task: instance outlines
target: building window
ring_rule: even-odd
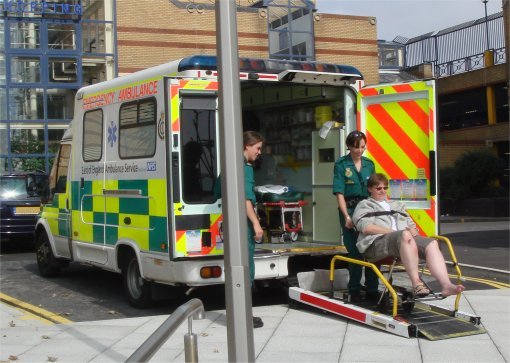
[[[15,22],[11,21],[10,24],[10,48],[32,49],[36,49],[40,47],[40,24],[35,22]]]
[[[270,58],[277,59],[284,59],[304,61],[315,59],[314,48],[313,15],[313,5],[310,1],[302,0],[267,0],[266,3],[268,10],[268,25]]]
[[[85,113],[83,121],[83,161],[88,162],[97,161],[101,160],[102,155],[103,125],[103,111],[100,109],[91,111]]]
[[[77,60],[74,58],[60,58],[50,57],[48,61],[49,75],[49,82],[56,83],[73,83],[77,82]]]
[[[156,100],[153,98],[123,104],[120,109],[119,130],[119,154],[120,158],[136,158],[151,157],[155,154],[156,146]]]
[[[16,83],[39,83],[41,79],[40,60],[38,57],[20,57],[11,57],[11,82]]]
[[[11,88],[9,91],[9,118],[12,120],[29,120],[44,119],[43,90],[42,88]]]
[[[5,155],[8,153],[8,139],[7,124],[3,123],[1,123],[0,126],[0,154]]]
[[[43,154],[45,151],[44,123],[22,123],[20,124],[11,124],[10,129],[11,153],[18,154]]]
[[[47,119],[52,120],[57,120],[72,119],[74,110],[74,97],[77,91],[73,89],[55,88],[53,89],[47,89],[46,97],[47,113]]]
[[[75,25],[66,23],[65,24],[57,23],[48,24],[48,49],[57,50],[76,50],[76,32]]]
[[[438,112],[440,130],[450,130],[483,125],[487,125],[487,107],[486,92],[485,88],[478,88],[457,93],[440,96],[438,100],[439,107]]]

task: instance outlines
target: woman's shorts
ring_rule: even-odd
[[[375,239],[368,249],[364,253],[364,257],[369,261],[374,262],[382,259],[388,256],[400,257],[400,244],[402,239],[401,236],[403,231],[397,231],[380,236]],[[433,238],[418,236],[413,237],[415,240],[418,247],[418,254],[421,259],[425,259],[425,250],[430,242],[434,241]]]

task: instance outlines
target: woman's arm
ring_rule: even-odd
[[[372,235],[385,234],[394,232],[391,228],[381,227],[383,226],[378,226],[374,224],[367,224],[361,232],[366,235]]]
[[[348,229],[352,229],[354,226],[353,222],[350,217],[347,210],[347,207],[344,195],[341,193],[336,193],[336,195],[338,207],[340,211],[344,217],[345,221],[346,221],[345,226]]]
[[[246,206],[247,216],[253,226],[255,234],[254,239],[255,237],[255,241],[261,241],[263,236],[263,230],[260,224],[258,217],[255,212],[253,204],[251,200],[246,200]]]

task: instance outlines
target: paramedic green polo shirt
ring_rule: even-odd
[[[245,179],[245,199],[247,200],[251,200],[253,204],[254,206],[256,202],[256,198],[254,190],[254,174],[253,167],[251,164],[245,163],[244,167]]]
[[[339,158],[336,162],[335,161],[333,183],[333,194],[339,193],[343,194],[345,198],[356,197],[367,197],[368,195],[367,183],[368,179],[375,171],[374,163],[369,159],[362,156],[362,166],[360,172],[358,172],[350,155],[349,154]]]

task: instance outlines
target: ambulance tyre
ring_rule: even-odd
[[[60,271],[60,267],[63,267],[61,263],[56,259],[54,255],[48,238],[45,232],[42,232],[37,235],[35,250],[36,248],[36,258],[39,271],[42,276],[47,278],[50,277],[54,277],[58,275]]]
[[[131,305],[137,308],[146,308],[152,305],[152,292],[151,283],[143,278],[141,275],[136,255],[130,254],[124,264],[122,271],[122,279],[125,292]]]

